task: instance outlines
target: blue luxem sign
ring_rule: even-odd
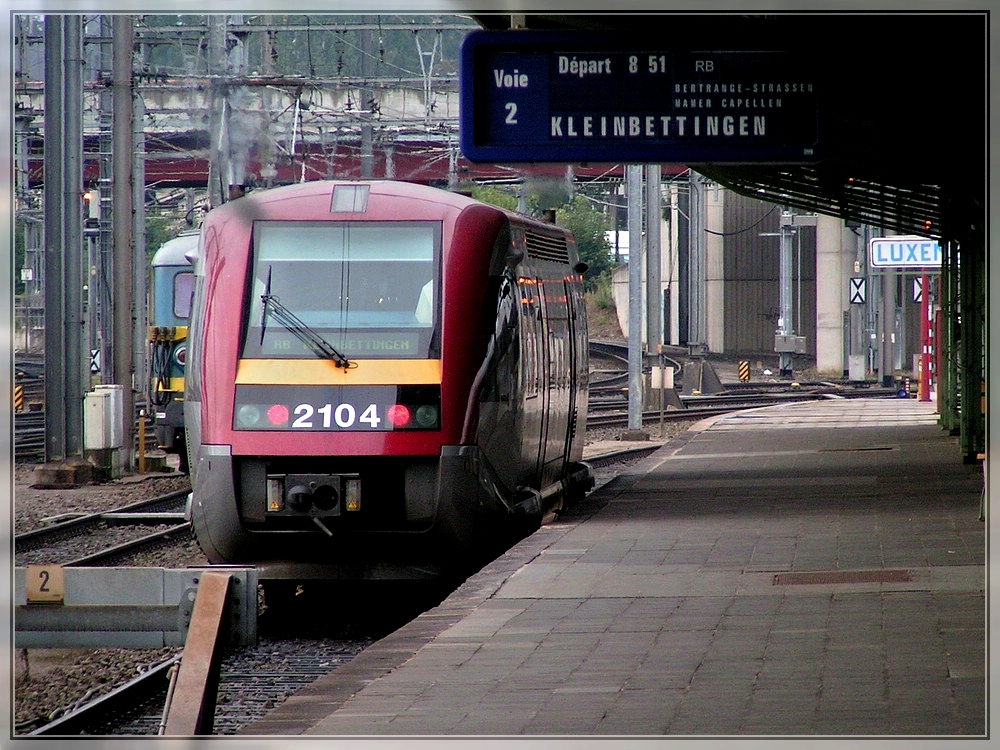
[[[460,63],[460,143],[463,154],[472,162],[501,163],[545,162],[662,163],[802,163],[820,158],[818,103],[822,87],[818,70],[804,54],[785,51],[676,51],[664,47],[662,34],[645,37],[590,32],[508,31],[472,31],[463,41]]]
[[[942,263],[942,251],[940,245],[934,240],[914,236],[884,238],[874,238],[869,241],[869,252],[870,262],[873,267],[919,268],[939,268]]]

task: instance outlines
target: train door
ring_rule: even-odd
[[[570,340],[564,282],[558,279],[540,282],[541,292],[539,296],[542,313],[543,329],[541,337],[544,349],[542,360],[545,365],[543,387],[545,402],[545,416],[542,427],[540,462],[543,468],[542,487],[561,478],[564,469],[565,441],[569,425],[569,358]]]
[[[523,414],[521,452],[523,466],[530,467],[530,475],[520,476],[519,483],[534,487],[539,481],[539,468],[543,459],[544,407],[547,400],[544,387],[544,352],[542,330],[542,320],[537,279],[523,275],[516,281],[521,304],[520,326],[521,338],[521,355],[520,365]]]
[[[538,350],[539,386],[539,406],[541,417],[539,428],[539,440],[537,460],[537,464],[541,473],[541,487],[544,488],[547,479],[545,467],[547,455],[548,435],[551,408],[550,403],[551,366],[550,368],[551,347],[549,338],[550,328],[547,306],[545,281],[539,277],[536,288],[537,292],[538,320],[537,332]]]
[[[575,433],[578,428],[577,422],[579,365],[580,351],[580,334],[579,311],[575,301],[578,295],[574,295],[573,282],[564,279],[563,284],[565,298],[567,302],[567,335],[566,339],[567,347],[567,419],[564,446],[563,459],[568,464],[572,459],[572,450]]]

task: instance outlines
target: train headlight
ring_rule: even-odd
[[[261,418],[261,413],[259,408],[255,405],[241,405],[237,412],[237,423],[239,427],[249,428],[258,424]]]
[[[437,426],[438,422],[438,407],[431,405],[422,405],[416,408],[415,417],[416,425],[422,428],[429,428]]]
[[[399,428],[407,426],[411,420],[411,413],[409,408],[402,404],[396,404],[389,407],[387,411],[387,417],[394,427]]]
[[[174,353],[174,359],[177,364],[182,367],[186,365],[186,346],[178,346]]]

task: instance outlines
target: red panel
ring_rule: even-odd
[[[207,444],[231,442],[225,438],[231,430],[235,381],[241,321],[240,310],[250,246],[250,223],[232,207],[240,205],[234,203],[208,215],[203,227],[205,266],[207,273],[205,280],[206,305],[202,327],[203,335],[201,354],[202,388],[202,441]]]
[[[443,442],[439,432],[421,432],[313,433],[236,432],[230,431],[231,439],[223,440],[223,444],[231,444],[233,455],[279,455],[283,454],[321,456],[411,455],[438,456]]]

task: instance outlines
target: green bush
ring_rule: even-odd
[[[588,304],[599,310],[615,310],[615,305],[612,290],[612,282],[609,275],[604,275],[596,280],[591,291],[588,296]]]

